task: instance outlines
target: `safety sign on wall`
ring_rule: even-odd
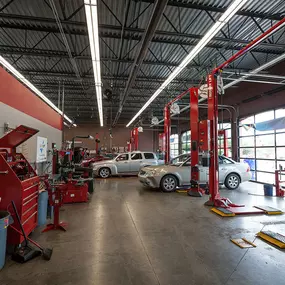
[[[38,135],[37,140],[37,157],[36,162],[42,162],[47,161],[47,138],[39,137]]]

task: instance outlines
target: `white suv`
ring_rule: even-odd
[[[141,152],[137,151],[135,152],[123,153],[118,155],[117,157],[111,160],[107,160],[93,163],[92,165],[93,169],[95,175],[103,178],[107,178],[113,175],[137,175],[142,167],[162,164],[165,162],[157,159],[156,153],[150,152]]]

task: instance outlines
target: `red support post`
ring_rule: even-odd
[[[199,120],[198,99],[198,88],[191,88],[190,91],[190,120],[191,140],[191,168],[197,165],[199,161]]]
[[[218,132],[217,128],[218,120],[218,113],[217,90],[217,85],[215,77],[213,73],[208,75],[207,79],[208,91],[208,118],[210,121],[210,156],[209,179],[209,194],[210,192],[209,201],[205,204],[214,206],[216,199],[220,199],[219,190],[219,180],[218,157]]]
[[[138,137],[138,128],[134,128],[133,130],[134,144],[134,150],[137,151],[139,147],[139,146],[138,142],[139,144]]]
[[[95,151],[97,156],[99,149],[99,141],[98,143],[99,138],[99,134],[97,133],[96,132],[95,139]]]
[[[165,152],[165,163],[169,163],[170,159],[170,111],[167,105],[166,105],[164,109],[164,125],[165,143],[165,148],[164,146]]]
[[[285,181],[282,181],[282,172],[283,172],[285,176],[285,170],[278,169],[280,170],[275,170],[275,179],[276,195],[278,197],[284,197],[284,193],[285,193],[281,188],[281,187],[280,183]]]
[[[194,87],[189,90],[190,92],[190,119],[191,141],[191,165],[190,188],[187,194],[190,196],[199,197],[203,197],[201,196],[205,193],[204,192],[199,186],[199,179],[200,181],[199,172],[199,167],[197,166],[199,163],[199,118],[198,99],[199,95],[198,94],[198,88]]]

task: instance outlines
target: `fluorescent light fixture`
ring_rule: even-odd
[[[228,8],[219,19],[207,32],[194,48],[190,52],[179,65],[174,70],[160,87],[150,98],[135,116],[131,120],[125,127],[129,127],[135,120],[152,102],[163,90],[190,62],[195,58],[198,54],[213,38],[223,27],[235,14],[248,0],[235,0]]]
[[[77,127],[77,124],[74,123],[73,126],[76,127]]]
[[[23,83],[30,89],[39,97],[46,103],[51,107],[57,112],[61,115],[64,113],[52,103],[44,94],[40,91],[29,81],[19,72],[6,60],[1,56],[0,57],[0,63],[8,70],[20,81]],[[70,123],[72,123],[72,121],[68,116],[64,115],[64,118]]]
[[[255,69],[251,71],[250,71],[248,75],[245,75],[225,85],[224,84],[224,89],[226,89],[240,82],[245,81],[243,80],[253,75],[258,73],[263,70],[267,69],[272,66],[276,64],[285,59],[285,53],[284,53],[274,59],[266,63]]]
[[[92,62],[94,76],[95,84],[95,88],[97,99],[98,111],[99,113],[100,125],[103,126],[103,118],[102,95],[102,86],[101,75],[100,60],[99,43],[98,20],[98,11],[97,13],[98,5],[97,0],[84,0],[87,25],[89,38],[90,47]]]

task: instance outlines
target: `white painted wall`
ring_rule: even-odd
[[[36,161],[37,141],[37,136],[44,137],[48,139],[48,150],[50,150],[52,143],[56,143],[58,148],[61,148],[62,133],[63,132],[30,116],[1,102],[0,103],[0,137],[4,136],[4,123],[8,123],[10,128],[15,128],[20,125],[25,125],[39,130],[39,133],[38,133],[20,146],[18,151],[23,152],[23,153],[31,164],[34,166]],[[46,164],[38,164],[37,167],[40,173],[44,169]],[[51,156],[49,156],[47,160],[51,160]]]

